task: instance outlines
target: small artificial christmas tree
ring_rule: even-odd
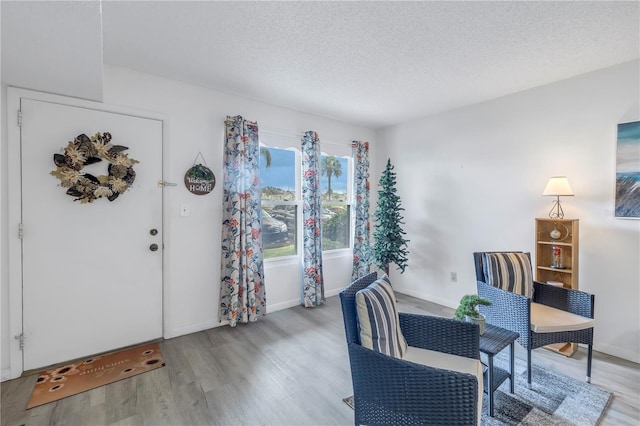
[[[373,246],[368,249],[368,262],[376,265],[388,275],[390,263],[395,263],[402,274],[407,266],[407,241],[402,236],[406,234],[401,227],[404,222],[400,213],[403,209],[400,204],[400,198],[396,193],[396,175],[393,171],[394,167],[388,158],[387,166],[380,177],[377,204],[377,208],[374,214],[375,228]]]

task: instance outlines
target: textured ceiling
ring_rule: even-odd
[[[71,85],[92,87],[77,96],[100,98],[102,71],[95,68],[100,62],[130,68],[372,128],[378,128],[498,97],[639,58],[640,54],[640,2],[591,1],[533,2],[500,1],[404,2],[213,2],[160,1],[44,2],[9,2],[2,0],[2,65],[4,81],[15,84],[15,80],[39,70],[30,80],[49,81],[50,90],[62,84],[50,77],[61,71]]]
[[[479,102],[635,59],[639,57],[640,17],[639,2],[563,2],[120,2],[103,2],[104,61],[265,101],[373,128],[381,127],[465,105]]]

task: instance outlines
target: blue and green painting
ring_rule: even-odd
[[[617,155],[615,213],[615,217],[626,218],[640,218],[640,121],[624,123],[618,125],[617,142]]]

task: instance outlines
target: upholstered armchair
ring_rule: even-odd
[[[355,424],[392,424],[479,425],[482,405],[482,366],[479,360],[479,329],[477,325],[450,319],[395,312],[395,297],[390,287],[377,286],[386,276],[380,279],[374,273],[355,281],[343,290],[340,295],[353,384]],[[392,335],[396,327],[395,320],[401,330],[401,335],[388,336],[375,343],[376,339],[384,335],[386,331],[376,330],[361,339],[362,329],[371,326],[376,327],[375,323],[387,325],[387,329]],[[377,307],[363,315],[362,294]],[[381,320],[373,311],[381,312],[388,308],[389,316]],[[381,288],[387,289],[389,294],[375,292]],[[385,347],[392,350],[392,355],[384,354]]]
[[[594,324],[594,295],[584,292],[550,285],[534,281],[531,268],[531,261],[529,253],[515,252],[475,252],[474,257],[478,295],[491,301],[493,305],[480,307],[480,312],[486,316],[487,323],[519,333],[518,343],[527,350],[528,384],[531,385],[531,350],[550,344],[567,342],[580,343],[588,345],[586,382],[591,382],[592,351]]]

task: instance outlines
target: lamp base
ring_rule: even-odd
[[[549,217],[551,218],[562,219],[564,218],[564,214],[559,197],[560,196],[556,196],[556,199],[552,202],[554,203],[550,211],[549,212]]]

